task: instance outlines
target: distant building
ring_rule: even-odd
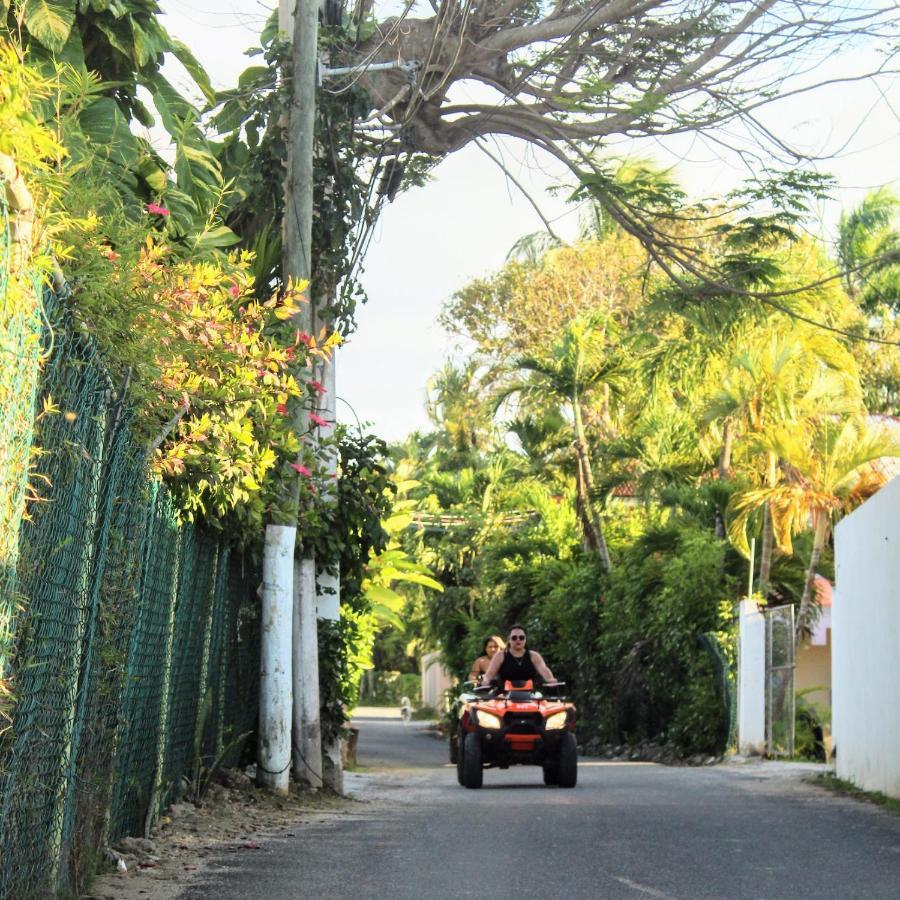
[[[421,660],[421,701],[423,706],[430,706],[443,713],[446,707],[446,693],[452,686],[452,678],[443,666],[440,660],[440,654],[437,650],[423,656]]]

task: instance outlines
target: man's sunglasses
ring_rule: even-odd
[[[525,635],[513,635],[509,637],[511,641],[522,641],[526,640]]]

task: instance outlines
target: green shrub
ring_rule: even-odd
[[[808,699],[808,694],[823,689],[820,687],[814,687],[798,692],[795,699],[795,728],[794,757],[801,759],[822,762],[827,761],[823,737],[824,728],[830,723],[830,712]]]
[[[626,551],[621,563],[608,578],[600,616],[600,636],[595,647],[598,659],[597,681],[606,689],[599,700],[598,725],[608,739],[635,742],[643,740],[668,741],[684,753],[721,751],[727,738],[727,728],[723,727],[721,682],[700,639],[702,635],[727,630],[731,623],[723,622],[723,602],[732,594],[733,586],[727,570],[726,544],[706,530],[691,524],[672,523],[650,530]]]

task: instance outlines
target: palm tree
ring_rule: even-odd
[[[868,193],[862,203],[848,214],[842,214],[839,223],[838,256],[845,273],[844,279],[847,293],[865,308],[871,310],[884,303],[896,312],[900,310],[900,230],[897,225],[900,220],[900,198],[886,186]]]
[[[528,404],[534,404],[539,408],[553,405],[564,408],[570,414],[577,462],[576,475],[578,500],[588,546],[597,553],[606,569],[611,570],[611,560],[603,532],[600,517],[595,505],[595,480],[585,426],[585,403],[593,391],[604,390],[606,415],[608,418],[609,397],[619,392],[624,366],[618,354],[610,349],[610,339],[614,334],[612,326],[601,313],[595,312],[572,319],[544,355],[520,357],[514,365],[526,378],[505,388],[500,395],[500,402],[517,394]]]
[[[658,497],[665,488],[679,484],[695,484],[707,466],[698,444],[695,425],[689,413],[673,403],[667,404],[658,403],[647,407],[625,436],[609,443],[606,448],[606,457],[620,462],[620,471],[608,479],[608,486],[629,482],[635,485],[639,496]]]
[[[522,456],[524,474],[551,485],[566,481],[571,472],[569,451],[571,446],[571,426],[559,408],[549,408],[542,410],[535,410],[522,413],[504,424],[508,437],[513,439],[513,451]]]
[[[438,429],[434,446],[455,458],[458,464],[465,465],[489,443],[493,427],[489,408],[478,385],[478,363],[470,359],[459,367],[448,361],[430,380],[426,408],[429,418]]]
[[[773,333],[767,339],[759,332],[747,336],[751,346],[733,357],[723,383],[710,400],[705,413],[707,421],[719,419],[725,423],[725,441],[719,465],[720,470],[731,470],[731,447],[729,442],[736,432],[759,436],[779,427],[818,413],[848,413],[860,408],[860,391],[855,363],[846,349],[830,336],[809,330],[794,329],[789,333]],[[769,583],[774,543],[772,512],[764,504],[759,577],[759,589],[764,595]],[[779,480],[779,459],[777,453],[763,444],[756,444],[764,447],[762,479],[766,489],[775,489]]]
[[[729,524],[729,534],[736,546],[746,551],[746,526],[748,518],[763,506],[770,510],[775,538],[784,553],[793,553],[791,535],[811,527],[814,537],[795,629],[795,642],[799,642],[808,620],[817,565],[835,519],[853,509],[878,490],[886,477],[869,464],[882,457],[900,456],[900,436],[883,426],[872,426],[865,419],[822,416],[808,422],[772,430],[758,439],[761,447],[781,460],[787,477],[783,482],[737,493],[732,502],[734,517]]]

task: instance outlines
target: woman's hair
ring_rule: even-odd
[[[498,650],[502,650],[505,649],[505,643],[501,637],[497,635],[490,635],[484,640],[481,655],[483,656],[487,655],[487,645],[492,641],[496,643]]]

